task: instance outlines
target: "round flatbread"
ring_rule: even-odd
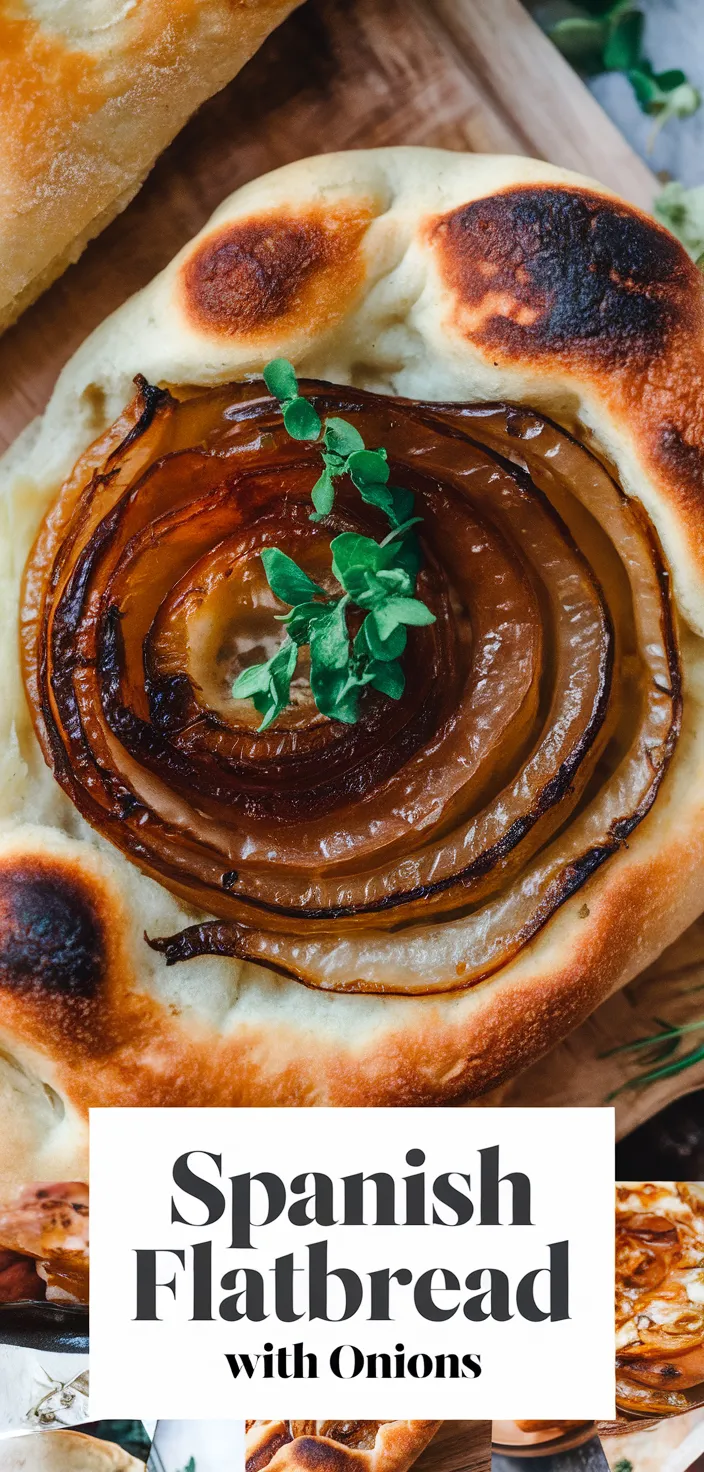
[[[442,1423],[438,1421],[387,1421],[375,1422],[353,1421],[255,1421],[246,1423],[245,1472],[302,1472],[311,1466],[327,1472],[389,1472],[406,1472],[429,1442]]]
[[[286,168],[240,189],[159,277],[90,336],[62,373],[45,416],[22,435],[0,466],[4,607],[0,871],[0,1027],[5,1117],[0,1171],[8,1182],[79,1175],[89,1105],[441,1103],[486,1090],[540,1055],[664,948],[704,907],[703,532],[704,436],[699,393],[704,366],[704,280],[670,233],[593,182],[531,160],[402,148],[321,156]],[[115,598],[111,643],[76,670],[73,650],[89,648],[90,604],[83,537],[89,524],[108,547],[113,492],[144,472],[156,488],[166,445],[206,456],[210,478],[229,455],[290,455],[278,410],[257,378],[275,356],[290,359],[313,402],[387,439],[423,510],[430,584],[444,558],[477,601],[464,633],[455,619],[460,662],[481,651],[466,701],[421,628],[407,679],[427,692],[414,708],[412,800],[382,803],[384,855],[374,862],[374,804],[383,784],[370,757],[360,794],[336,788],[344,749],[323,736],[324,760],[294,769],[298,791],[320,803],[307,825],[290,797],[267,810],[286,842],[268,865],[260,796],[242,820],[237,790],[222,824],[198,784],[220,756],[189,745],[174,704],[161,706],[159,740],[116,776],[104,754],[129,737],[106,683],[132,597]],[[139,588],[157,587],[166,556],[147,497],[132,500],[146,556]],[[469,777],[488,721],[495,744],[480,801]],[[192,536],[212,537],[213,484],[192,522]],[[178,802],[169,808],[167,755],[179,747]],[[464,745],[449,740],[453,723],[437,702],[456,697]],[[476,533],[450,513],[461,490],[471,501]],[[177,859],[178,835],[194,828],[192,859]],[[456,600],[448,595],[437,628],[451,628]],[[436,525],[431,481],[448,492]],[[400,782],[397,735],[386,792]],[[440,731],[445,744],[433,770],[424,765]],[[26,678],[16,651],[22,605]],[[95,681],[107,692],[98,731]],[[144,799],[147,767],[159,823]],[[203,742],[222,727],[210,708]],[[503,662],[492,685],[493,634]],[[135,712],[145,719],[145,691],[134,689]],[[147,942],[189,936],[161,952]],[[265,438],[246,441],[248,416]],[[155,640],[159,660],[179,644]],[[530,675],[529,645],[545,676]],[[23,594],[22,574],[41,527]],[[166,593],[169,631],[179,623]],[[316,479],[310,459],[295,475]]]

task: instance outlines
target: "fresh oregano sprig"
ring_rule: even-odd
[[[391,485],[385,449],[367,449],[359,431],[345,420],[330,416],[322,423],[314,405],[299,393],[294,367],[285,359],[276,359],[264,368],[264,382],[281,404],[285,428],[293,439],[322,441],[323,471],[311,491],[313,522],[328,516],[334,505],[336,479],[348,474],[364,501],[382,510],[392,529],[381,542],[357,533],[341,533],[331,541],[332,573],[341,590],[339,596],[326,594],[288,555],[277,548],[263,549],[261,556],[267,580],[276,597],[289,606],[289,612],[279,616],[286,629],[286,639],[270,660],[243,670],[233,685],[233,697],[251,699],[263,718],[259,730],[266,730],[290,703],[290,687],[301,646],[309,645],[311,690],[316,705],[323,715],[352,725],[357,721],[360,692],[367,684],[394,700],[402,695],[406,680],[399,661],[406,647],[407,627],[433,624],[435,615],[415,594],[421,551],[413,528],[421,518],[413,516],[413,493]],[[366,614],[353,641],[347,626],[347,611],[354,606]]]
[[[587,77],[610,71],[622,73],[629,81],[642,111],[655,117],[657,129],[670,119],[688,117],[699,108],[701,96],[680,68],[657,72],[644,52],[645,15],[633,0],[542,0],[536,8],[537,16],[550,38],[577,70]]]

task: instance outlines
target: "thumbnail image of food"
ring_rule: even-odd
[[[79,1182],[36,1185],[22,1190],[15,1199],[0,1207],[0,1305],[32,1300],[66,1304],[86,1303],[88,1296],[88,1187]]]
[[[315,1446],[315,1467],[324,1469],[327,1465],[336,1472],[341,1467],[342,1447],[352,1453],[347,1459],[349,1466],[366,1467],[369,1472],[406,1472],[439,1429],[441,1421],[294,1421],[246,1421],[246,1472],[257,1472],[266,1467],[273,1472],[306,1468],[311,1464],[311,1440]]]
[[[616,1399],[618,1411],[625,1416],[654,1417],[676,1415],[704,1402],[704,1183],[670,1182],[621,1182],[616,1189]]]
[[[245,1472],[301,1472],[312,1467],[324,1472],[338,1472],[343,1467],[352,1472],[404,1472],[413,1465],[417,1472],[489,1472],[491,1459],[491,1427],[489,1421],[345,1421],[249,1421],[245,1423]]]
[[[521,1458],[527,1456],[550,1455],[582,1446],[596,1436],[596,1422],[588,1420],[557,1420],[545,1420],[493,1421],[492,1426],[492,1443],[495,1451],[509,1457]]]
[[[0,1472],[144,1472],[146,1457],[142,1459],[125,1450],[118,1442],[95,1437],[82,1432],[67,1430],[53,1430],[0,1439]]]

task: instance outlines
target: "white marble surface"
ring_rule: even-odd
[[[632,144],[647,160],[655,172],[664,170],[688,186],[704,183],[704,103],[690,119],[672,120],[658,134],[651,153],[646,152],[653,129],[653,119],[640,112],[627,79],[617,74],[607,74],[590,81],[592,91]],[[704,0],[637,0],[646,15],[644,51],[657,71],[680,67],[704,95]]]
[[[19,1429],[46,1429],[61,1426],[72,1426],[88,1419],[87,1382],[88,1356],[43,1352],[17,1347],[0,1345],[0,1434]]]

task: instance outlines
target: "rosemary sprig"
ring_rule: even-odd
[[[384,448],[368,449],[355,426],[340,418],[328,417],[323,425],[311,401],[300,395],[294,368],[286,359],[276,359],[264,368],[264,381],[281,404],[285,429],[296,440],[322,441],[323,470],[312,490],[312,522],[320,521],[333,510],[336,479],[348,474],[364,502],[382,510],[392,529],[381,542],[357,533],[341,533],[331,541],[332,573],[341,590],[339,596],[329,595],[278,547],[262,550],[261,557],[269,587],[291,611],[279,616],[286,628],[286,639],[269,661],[244,669],[233,684],[233,697],[251,699],[263,718],[258,730],[266,730],[290,703],[290,688],[301,646],[310,646],[310,686],[316,706],[325,716],[350,724],[357,722],[360,692],[367,684],[392,699],[399,699],[406,684],[400,661],[407,642],[407,627],[433,624],[436,616],[415,594],[421,554],[414,528],[421,518],[413,516],[413,493],[389,484],[390,473]],[[347,612],[355,606],[366,614],[353,641],[347,626]]]
[[[670,1024],[661,1019],[655,1018],[660,1031],[650,1036],[617,1046],[600,1055],[605,1058],[621,1054],[637,1054],[644,1050],[650,1053],[648,1061],[650,1066],[621,1085],[607,1096],[607,1103],[624,1092],[643,1087],[667,1077],[673,1076],[704,1060],[704,1043],[676,1056],[684,1035],[698,1031],[704,1031],[704,1019],[688,1024]]]

